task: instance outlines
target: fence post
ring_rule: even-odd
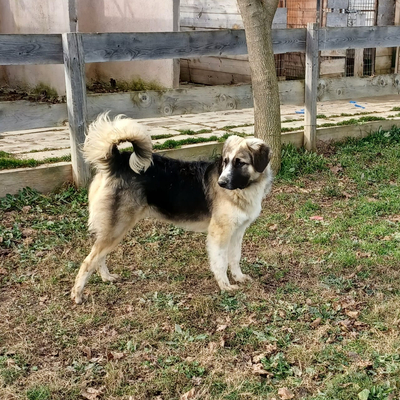
[[[78,20],[77,13],[76,0],[68,0],[69,21],[69,27],[70,27],[69,31],[72,32],[77,32],[78,30]]]
[[[306,48],[305,85],[305,116],[304,139],[304,147],[310,151],[316,151],[316,126],[317,104],[317,92],[319,73],[319,56],[318,33],[318,25],[315,23],[307,23]]]
[[[80,33],[63,33],[62,37],[66,91],[69,127],[70,131],[71,155],[74,184],[79,187],[83,187],[88,185],[90,178],[90,172],[89,165],[85,163],[81,150],[81,147],[85,140],[85,136],[87,125],[87,115],[86,92],[84,52],[81,35]]]

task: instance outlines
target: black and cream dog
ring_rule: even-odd
[[[96,239],[90,253],[83,262],[78,273],[71,294],[76,303],[81,303],[85,285],[96,268],[104,282],[117,280],[117,275],[111,274],[106,265],[106,256],[117,246],[129,229],[141,219],[151,217],[191,230],[208,232],[207,247],[211,269],[221,290],[237,289],[236,285],[230,284],[227,274],[228,264],[234,281],[241,282],[252,279],[241,272],[239,264],[241,256],[241,244],[245,229],[260,215],[262,199],[270,191],[273,177],[269,163],[271,154],[270,150],[262,140],[251,138],[246,139],[236,136],[229,137],[224,144],[221,158],[214,162],[186,162],[153,154],[151,137],[142,126],[131,119],[120,116],[111,121],[106,114],[102,114],[90,125],[83,150],[85,158],[98,170],[89,190],[89,228],[95,235]],[[117,145],[123,141],[132,142],[134,152],[119,152]]]

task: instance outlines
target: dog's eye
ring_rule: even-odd
[[[239,159],[236,159],[235,162],[235,167],[239,168],[242,167],[247,164],[247,163]]]
[[[225,158],[223,161],[223,164],[226,165],[227,165],[229,160],[227,159],[229,158]]]

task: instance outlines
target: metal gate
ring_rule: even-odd
[[[329,27],[345,27],[368,26],[375,26],[377,19],[377,0],[327,0],[327,4],[323,9],[324,14],[322,18],[322,23]],[[366,49],[348,49],[343,55],[345,58],[345,76],[370,76],[374,74],[375,49],[370,48]]]

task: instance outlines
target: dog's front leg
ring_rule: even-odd
[[[231,239],[229,246],[228,259],[229,266],[232,274],[233,279],[237,282],[251,281],[253,279],[249,275],[243,274],[240,267],[241,251],[242,245],[242,241],[247,225],[243,225],[234,232]]]
[[[207,247],[210,264],[210,268],[214,275],[221,290],[229,291],[238,289],[238,285],[231,285],[227,276],[228,262],[228,252],[232,229],[225,224],[222,224],[212,220],[209,227],[207,239]]]

